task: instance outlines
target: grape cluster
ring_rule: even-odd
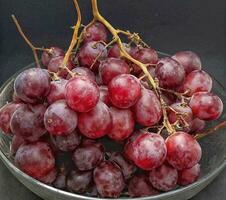
[[[19,74],[15,81],[14,86],[13,100],[0,109],[0,127],[4,133],[13,135],[11,152],[15,157],[15,165],[25,173],[40,181],[66,191],[93,196],[116,198],[123,194],[127,194],[132,197],[141,197],[153,195],[171,190],[180,185],[184,186],[192,183],[198,179],[200,172],[199,162],[202,154],[201,148],[195,137],[196,133],[204,130],[206,121],[218,119],[222,113],[223,105],[219,97],[211,93],[212,85],[212,79],[206,72],[202,70],[200,58],[194,53],[190,51],[181,51],[170,57],[159,58],[156,50],[136,42],[122,45],[126,52],[131,58],[144,64],[155,81],[157,88],[153,88],[146,75],[137,63],[134,63],[122,56],[121,50],[117,43],[112,46],[108,46],[108,30],[101,22],[94,22],[84,29],[81,45],[76,53],[71,55],[65,66],[61,67],[65,56],[64,50],[57,47],[51,47],[47,50],[43,49],[42,60],[43,68],[30,68]],[[106,151],[106,144],[99,138],[106,138],[119,145],[122,152]],[[68,167],[65,160],[64,167],[58,165],[58,158],[60,154],[67,155],[65,159],[72,163],[72,166]]]

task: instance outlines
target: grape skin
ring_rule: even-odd
[[[44,123],[46,128],[50,134],[55,135],[69,135],[77,127],[77,123],[78,119],[77,115],[73,110],[68,107],[65,100],[59,100],[50,105],[46,111],[44,117]]]

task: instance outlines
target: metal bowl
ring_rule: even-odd
[[[202,147],[203,154],[201,162],[201,168],[202,174],[199,180],[192,184],[185,187],[179,187],[172,191],[154,196],[147,197],[143,198],[134,198],[132,199],[147,200],[186,200],[194,196],[204,188],[223,170],[226,165],[226,127],[225,127],[206,137],[200,140],[200,143]],[[100,200],[100,198],[95,198],[71,193],[60,190],[42,183],[32,178],[21,171],[13,164],[13,160],[10,156],[10,144],[11,138],[3,134],[0,134],[0,157],[6,166],[18,180],[33,192],[42,198],[46,200],[76,200],[80,199],[87,200]],[[13,89],[13,83],[15,78],[19,72],[14,75],[1,87],[0,92],[0,107],[4,105],[6,102],[11,100]],[[215,80],[213,82],[213,92],[219,96],[222,100],[225,105],[226,99],[226,92],[223,86]],[[226,111],[225,108],[223,114],[219,120],[209,123],[208,126],[213,126],[221,121],[226,118]],[[123,197],[122,199],[126,199],[128,200],[132,198]],[[34,64],[32,64],[26,67],[34,67]]]

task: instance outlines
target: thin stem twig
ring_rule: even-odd
[[[37,53],[37,51],[35,50],[39,49],[35,47],[30,41],[24,33],[18,21],[15,16],[16,15],[11,15],[12,18],[18,30],[18,31],[28,45],[32,50],[34,57],[37,67],[41,68],[40,67],[40,65]]]
[[[74,31],[71,42],[67,51],[65,55],[64,59],[62,63],[62,67],[63,69],[67,67],[66,66],[70,57],[71,53],[77,42],[78,38],[78,33],[81,23],[81,14],[79,6],[77,0],[73,0],[77,13],[77,21],[74,27]]]

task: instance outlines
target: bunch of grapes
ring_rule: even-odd
[[[43,68],[30,68],[19,74],[14,83],[13,101],[0,108],[0,127],[4,133],[13,135],[12,141],[11,152],[15,159],[15,165],[21,170],[32,177],[42,182],[67,191],[94,196],[117,198],[121,195],[127,194],[132,197],[140,197],[153,195],[172,190],[179,185],[183,186],[195,182],[200,174],[200,161],[202,153],[201,147],[196,139],[198,133],[204,129],[207,121],[219,119],[223,109],[223,104],[219,97],[211,93],[212,85],[212,79],[201,67],[200,57],[191,51],[180,51],[173,56],[160,58],[155,49],[149,47],[135,34],[128,32],[121,32],[127,35],[131,42],[122,44],[121,41],[109,41],[109,32],[103,20],[95,21],[84,28],[80,35],[80,40],[75,52],[70,54],[65,64],[65,51],[58,47],[51,47],[43,50],[41,61]],[[107,151],[102,138],[107,138],[118,145],[122,151]],[[58,164],[59,156],[65,156],[63,163]],[[140,65],[145,67],[145,71]]]

